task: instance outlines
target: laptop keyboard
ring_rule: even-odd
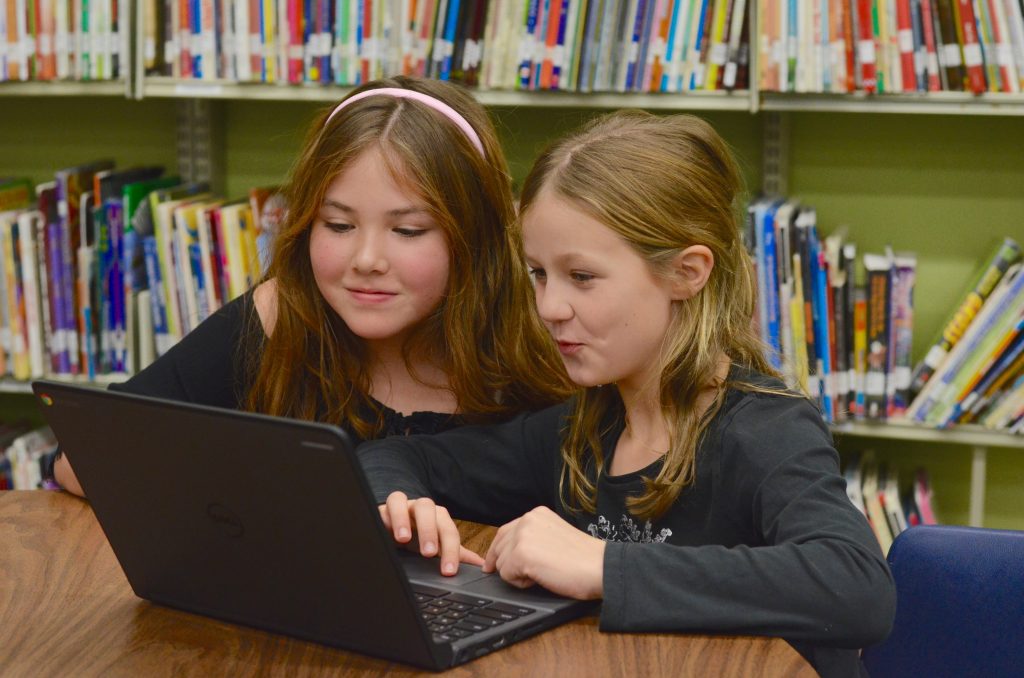
[[[498,602],[484,597],[451,592],[444,589],[418,584],[411,584],[414,596],[435,642],[451,642],[462,639],[534,613],[536,609]]]

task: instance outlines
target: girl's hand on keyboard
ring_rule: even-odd
[[[386,504],[378,506],[385,526],[392,534],[396,542],[420,553],[425,557],[440,556],[441,574],[450,576],[456,574],[460,562],[483,566],[485,560],[478,554],[462,546],[460,536],[454,521],[445,508],[437,505],[429,497],[410,500],[401,492],[394,492],[388,496]]]
[[[483,568],[484,572],[498,572],[504,581],[523,589],[538,583],[550,591],[569,597],[584,600],[603,598],[603,565],[605,542],[577,529],[547,507],[538,507],[500,528],[491,544]]]

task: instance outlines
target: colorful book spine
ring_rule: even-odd
[[[892,374],[892,384],[888,391],[888,418],[900,417],[906,410],[910,401],[911,367],[911,356],[913,329],[913,293],[916,276],[916,258],[912,255],[897,255],[894,261],[892,284],[892,339],[890,343],[893,351],[892,362],[894,368]]]
[[[157,356],[163,355],[174,344],[168,331],[166,310],[163,295],[159,293],[163,286],[157,241],[154,236],[148,236],[143,239],[143,250],[146,263],[146,269],[149,282],[152,320]]]
[[[891,262],[888,257],[867,253],[864,257],[864,265],[867,275],[868,301],[867,336],[867,369],[865,381],[865,391],[866,417],[873,419],[884,419],[887,411],[886,400],[886,384],[888,359],[891,282]]]

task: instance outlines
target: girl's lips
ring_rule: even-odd
[[[583,344],[561,341],[557,341],[558,349],[562,355],[571,355],[577,352],[582,348]]]
[[[387,292],[378,290],[364,289],[357,289],[349,288],[348,291],[353,298],[358,301],[368,303],[383,303],[395,297],[396,293]]]

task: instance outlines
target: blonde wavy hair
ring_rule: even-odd
[[[520,214],[525,214],[543,191],[551,191],[620,235],[648,264],[656,274],[664,274],[677,253],[694,244],[708,246],[714,257],[714,266],[705,287],[693,297],[675,303],[660,355],[660,406],[669,425],[670,447],[657,478],[645,478],[645,492],[629,499],[629,511],[642,518],[653,518],[665,512],[694,480],[698,445],[712,417],[721,407],[727,386],[763,390],[750,384],[731,384],[715,377],[723,352],[733,363],[772,376],[778,376],[765,357],[765,347],[752,324],[757,292],[755,276],[741,240],[740,221],[741,177],[727,145],[707,122],[689,115],[658,116],[638,111],[621,111],[598,118],[574,134],[555,143],[538,158],[524,184],[520,202]],[[606,456],[599,441],[606,428],[623,415],[623,404],[615,387],[589,387],[579,395],[572,410],[563,444],[562,501],[569,510],[595,511],[597,478],[603,472]],[[697,411],[697,395],[710,385],[718,390],[712,405],[703,413]]]
[[[275,279],[277,316],[272,334],[263,341],[247,342],[257,348],[245,359],[252,379],[246,395],[246,409],[269,414],[342,423],[365,439],[381,433],[383,413],[371,398],[366,343],[352,332],[325,301],[312,275],[309,247],[310,233],[331,182],[368,148],[379,147],[398,183],[416,190],[445,234],[451,252],[447,292],[439,307],[416,327],[404,347],[406,364],[415,378],[410,355],[427,356],[445,369],[461,415],[467,422],[492,424],[518,412],[547,406],[566,399],[571,387],[558,353],[531,308],[532,288],[523,265],[521,243],[514,233],[515,214],[507,163],[486,111],[468,94],[450,83],[400,77],[368,83],[352,93],[383,87],[404,88],[427,94],[448,104],[471,124],[484,146],[483,156],[455,124],[434,110],[414,101],[386,96],[364,98],[340,110],[328,121],[329,108],[313,123],[285,189],[290,210],[275,243],[265,280]]]

